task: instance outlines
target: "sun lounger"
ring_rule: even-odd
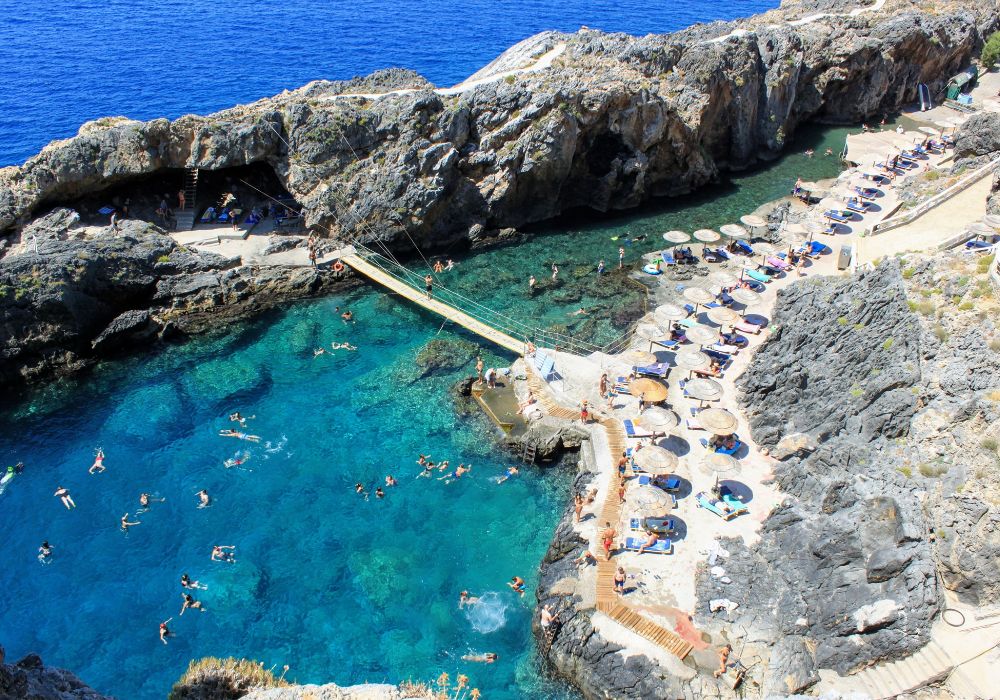
[[[205,211],[200,219],[200,223],[210,223],[215,220],[216,214],[216,209],[213,207],[208,207]]]
[[[672,476],[661,482],[647,475],[640,476],[638,481],[639,485],[648,485],[652,484],[657,487],[669,492],[678,490],[680,486],[680,482],[679,478]],[[671,496],[674,506],[676,506],[676,498]]]
[[[544,361],[539,369],[539,372],[543,379],[547,381],[554,373],[554,358],[546,356]]]
[[[734,303],[734,299],[730,295],[724,291],[723,291],[717,296],[723,306],[729,306]]]
[[[662,347],[671,350],[675,349],[681,342],[678,340],[663,338],[665,339],[659,340],[652,340],[651,343]]]
[[[644,553],[673,554],[673,543],[668,539],[664,538],[657,541],[653,546],[647,547],[643,550]],[[645,543],[644,538],[636,538],[630,537],[626,539],[625,549],[628,551],[638,551]]]
[[[630,516],[629,521],[629,529],[633,531],[645,531],[646,520],[651,520],[656,532],[672,533],[675,528],[675,520],[667,518],[642,518],[638,516]]]
[[[709,351],[717,354],[726,356],[733,355],[739,352],[740,348],[739,346],[720,343],[715,343],[715,344],[705,347],[703,351]]]
[[[727,260],[731,259],[731,256],[727,250],[723,247],[719,247],[715,249],[716,255],[723,260]]]
[[[698,325],[696,320],[691,318],[686,318],[676,322],[683,327],[689,328]]]
[[[760,333],[762,326],[748,322],[744,320],[738,323],[733,327],[740,332],[747,333],[756,334]]]
[[[673,266],[677,264],[676,260],[672,254],[665,251],[661,253],[662,263],[668,266]]]
[[[664,378],[668,375],[670,367],[668,363],[664,362],[661,362],[642,367],[634,367],[633,370],[638,375],[654,376],[660,378]]]
[[[741,441],[737,440],[734,446],[730,448],[717,447],[713,449],[713,452],[732,456],[742,447]],[[703,439],[699,442],[707,449],[711,449],[707,439]]]
[[[695,418],[690,418],[686,420],[686,425],[689,430],[693,430],[698,431],[705,430]]]
[[[747,255],[753,255],[754,253],[752,248],[746,241],[740,240],[735,240],[736,246],[741,252]]]
[[[650,438],[655,438],[664,435],[664,433],[646,431],[640,427],[637,427],[632,420],[625,419],[627,420],[623,420],[623,426],[626,432],[626,436],[633,439]]]
[[[965,247],[968,249],[987,249],[994,245],[983,240],[977,240],[970,240],[965,243]]]
[[[772,256],[765,258],[768,265],[782,271],[787,271],[793,269],[792,265],[784,261],[779,258]]]
[[[851,220],[840,212],[838,212],[831,210],[824,211],[823,216],[839,223],[846,223]]]
[[[534,358],[535,369],[541,370],[542,367],[547,359],[547,353],[540,351],[536,351]]]
[[[859,196],[868,199],[872,199],[876,197],[878,193],[878,190],[873,188],[865,188],[863,187],[855,186],[851,189]]]
[[[749,268],[744,268],[743,274],[748,277],[756,281],[764,283],[771,281],[771,277],[765,273]]]
[[[738,501],[723,498],[722,502],[728,507],[728,511],[709,498],[706,493],[702,492],[696,495],[696,502],[698,507],[709,511],[717,515],[727,521],[744,512],[748,512],[748,507],[744,504]]]
[[[806,254],[812,257],[818,256],[824,254],[830,250],[828,246],[818,241],[811,241]]]
[[[688,315],[695,313],[695,307],[693,304],[687,303],[683,306],[684,310],[688,313]]]

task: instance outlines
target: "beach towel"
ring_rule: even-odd
[[[765,273],[755,270],[748,268],[744,268],[744,275],[756,281],[765,283],[770,281],[771,277]]]
[[[762,327],[759,325],[753,324],[746,321],[742,321],[734,326],[737,331],[754,334],[758,334],[761,330]]]
[[[722,501],[731,509],[728,512],[711,500],[706,493],[702,492],[696,495],[697,506],[715,514],[727,521],[744,512],[748,512],[747,506],[739,502],[731,502],[727,500]]]
[[[779,258],[772,256],[766,258],[767,264],[779,270],[786,271],[793,269],[792,265],[784,261]]]
[[[98,210],[98,213],[102,215],[109,215],[111,214],[116,210],[112,207],[108,206],[104,206]]]

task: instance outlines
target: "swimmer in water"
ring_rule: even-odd
[[[198,509],[210,507],[211,503],[211,499],[206,489],[204,489],[197,492],[196,496],[197,495],[199,499]]]
[[[141,493],[139,499],[141,508],[138,512],[144,512],[148,511],[151,503],[154,502],[165,502],[166,498],[153,498],[147,493]]]
[[[353,313],[349,310],[345,310],[341,315],[342,320],[346,323],[353,322]]]
[[[233,437],[252,442],[258,442],[261,440],[260,436],[252,435],[234,430],[230,429],[224,429],[219,431],[219,435],[225,437]]]
[[[493,663],[498,660],[498,655],[495,653],[490,652],[482,654],[471,654],[463,655],[461,658],[466,661],[484,663]]]
[[[53,495],[59,497],[62,503],[67,509],[71,509],[77,507],[68,490],[61,486],[57,486],[57,489]]]
[[[206,610],[200,601],[196,601],[189,593],[182,593],[183,601],[182,607],[179,614],[182,615],[186,609],[192,609],[199,610],[204,613]]]
[[[480,598],[472,596],[467,591],[463,590],[460,594],[459,605],[459,609],[469,606],[477,604],[480,602]]]
[[[356,351],[357,347],[345,342],[341,343],[333,342],[331,344],[332,351],[341,350]]]
[[[120,525],[123,532],[127,535],[129,527],[141,524],[141,521],[135,521],[133,522],[128,520],[129,514],[130,513],[126,513],[120,520]]]
[[[249,452],[243,451],[245,452],[237,453],[231,458],[227,459],[224,463],[224,467],[229,468],[241,466],[247,462],[251,456]]]
[[[233,422],[240,422],[241,427],[245,427],[247,420],[255,419],[255,415],[248,417],[243,417],[238,411],[233,413],[229,415],[229,420]]]
[[[509,479],[519,474],[519,469],[515,466],[511,466],[507,468],[505,475],[501,477],[498,481],[498,483],[503,483]]]
[[[325,349],[320,347],[321,348],[315,348],[313,352],[315,357],[321,356],[322,355],[326,353]]]
[[[387,475],[385,478],[385,482],[386,486],[392,487],[397,485],[397,480],[391,475]]]
[[[433,462],[427,462],[424,464],[423,469],[421,473],[417,475],[417,478],[424,477],[430,477],[435,470],[435,466]]]
[[[103,464],[104,454],[101,448],[97,448],[95,455],[95,461],[88,471],[91,474],[93,474],[106,471]]]
[[[518,576],[514,576],[507,584],[509,587],[523,597],[526,592],[524,580]]]
[[[186,572],[181,575],[180,582],[183,588],[190,589],[207,590],[207,585],[203,585],[198,581],[192,581],[188,574]]]
[[[44,564],[48,564],[51,563],[52,547],[47,540],[42,542],[39,548],[38,561]]]
[[[229,563],[235,563],[235,546],[218,546],[213,546],[211,556],[211,560]]]
[[[160,623],[159,628],[159,637],[162,643],[166,645],[167,643],[167,637],[171,636],[171,632],[169,631],[168,624],[172,619],[172,617],[167,620]]]
[[[384,498],[384,492],[381,487],[376,487],[375,492],[375,496],[380,499]]]
[[[445,483],[450,483],[454,480],[459,479],[464,475],[470,472],[472,467],[471,463],[467,468],[464,464],[460,463],[460,465],[452,472],[438,479],[439,480],[445,480]]]
[[[363,485],[361,482],[357,482],[354,487],[357,494],[362,495],[367,497],[367,495]]]
[[[421,454],[420,453],[418,461],[417,459],[417,464],[423,466],[427,464],[427,461],[430,456],[431,455],[425,455]]]

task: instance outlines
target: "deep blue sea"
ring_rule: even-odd
[[[518,41],[543,30],[575,31],[582,26],[638,34],[670,32],[697,23],[749,15],[777,6],[776,0],[677,0],[673,2],[569,0],[236,0],[225,2],[204,0],[24,0],[0,3],[0,166],[22,162],[51,140],[72,136],[86,120],[118,114],[141,120],[209,112],[269,96],[316,79],[345,79],[388,67],[407,67],[444,86],[459,82]]]
[[[520,574],[533,591],[538,563],[567,500],[569,472],[526,470],[516,482],[494,483],[509,458],[495,448],[482,416],[458,416],[447,389],[473,370],[476,348],[446,370],[424,377],[414,367],[415,357],[431,339],[479,343],[388,295],[366,288],[351,294],[300,303],[181,346],[107,363],[83,379],[50,384],[15,402],[0,403],[0,467],[21,459],[28,467],[0,496],[0,640],[12,658],[33,651],[124,700],[162,698],[193,657],[236,655],[290,668],[289,678],[302,682],[434,680],[441,672],[467,674],[486,700],[574,698],[569,690],[541,675],[529,630],[533,597],[517,598],[503,583]],[[113,113],[139,118],[209,112],[321,78],[342,79],[388,66],[410,66],[442,86],[459,81],[520,39],[545,29],[576,30],[580,25],[636,33],[660,32],[766,9],[772,2],[595,3],[489,2],[194,2],[39,2],[10,3],[0,15],[0,164],[20,162],[51,139],[72,135],[83,121]],[[649,236],[627,248],[626,263],[657,247],[663,229],[717,227],[786,192],[796,176],[817,180],[837,173],[834,159],[802,157],[804,147],[841,149],[843,130],[805,131],[784,158],[764,169],[734,177],[694,197],[664,202],[627,215],[551,222],[525,244],[460,258],[447,284],[502,309],[552,325],[569,324],[573,308],[598,302],[588,270],[600,259],[616,260],[619,235]],[[474,465],[472,478],[452,483],[416,478],[419,452]],[[255,416],[247,430],[263,438],[255,445],[217,436],[232,409]],[[186,571],[209,587],[196,595],[208,610],[180,615],[180,574]],[[563,267],[566,286],[531,297],[524,292],[529,274],[545,279],[551,260]],[[124,512],[135,518],[141,492],[162,497],[126,536],[117,526]],[[360,498],[352,486],[361,480],[370,490],[390,472],[400,480],[382,500]],[[490,600],[473,616],[457,609],[457,596],[464,587]],[[361,349],[313,358],[313,347],[346,339]],[[236,544],[236,564],[211,563],[210,547]],[[497,651],[501,661],[490,666],[461,662],[463,653]],[[52,494],[59,485],[69,488],[79,507],[68,512]],[[37,547],[46,538],[56,547],[51,565],[36,561]],[[107,454],[105,474],[87,474],[98,446]],[[335,305],[354,309],[358,322],[347,327],[333,312]],[[165,647],[157,637],[157,624],[169,617],[174,635]],[[197,509],[195,491],[206,487],[215,501],[209,509]],[[510,361],[488,347],[479,347],[488,365]],[[248,453],[241,468],[225,468],[224,460]],[[598,319],[597,333],[615,333],[606,319]]]

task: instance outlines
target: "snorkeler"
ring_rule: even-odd
[[[361,482],[357,482],[354,487],[357,494],[364,496],[367,501],[368,493],[365,490],[364,486]]]
[[[512,590],[518,593],[522,596],[526,593],[525,584],[524,580],[518,576],[514,576],[507,584]]]
[[[120,520],[120,525],[123,532],[127,535],[129,527],[141,524],[141,521],[135,521],[133,522],[128,520],[129,514],[130,513],[126,513]]]
[[[224,429],[219,431],[219,435],[225,437],[233,437],[252,442],[259,442],[261,438],[255,435],[251,435],[231,429]]]
[[[463,660],[472,662],[489,663],[493,663],[498,660],[498,655],[495,653],[490,652],[482,654],[468,654],[461,657]]]
[[[71,509],[77,507],[68,490],[61,486],[58,486],[53,496],[59,497],[62,503],[67,509]]]
[[[235,546],[221,546],[217,545],[212,547],[211,560],[229,563],[235,563]]]
[[[200,584],[200,581],[192,581],[188,574],[186,572],[181,575],[180,582],[183,588],[190,589],[207,590],[207,585]]]
[[[418,461],[417,459],[417,464],[423,466],[427,464],[427,461],[430,456],[431,455],[427,455],[421,454],[420,453]]]
[[[40,563],[47,564],[51,563],[52,547],[47,540],[44,540],[38,550],[38,559]]]
[[[16,475],[22,474],[24,466],[23,463],[19,462],[18,463],[7,467],[2,477],[0,477],[0,495],[4,492],[6,488]]]
[[[353,313],[349,310],[345,310],[341,315],[342,320],[346,323],[353,322]]]
[[[248,461],[251,456],[249,452],[245,451],[241,452],[238,452],[228,459],[224,461],[224,467],[229,468],[240,467]]]
[[[466,590],[462,590],[460,594],[459,605],[459,609],[469,606],[477,604],[480,602],[480,598],[472,596]]]
[[[512,465],[507,468],[505,475],[499,478],[497,483],[503,483],[509,479],[519,474],[519,471],[517,467]]]
[[[196,495],[199,497],[199,502],[198,509],[210,507],[211,503],[211,499],[206,489],[199,490]]]
[[[103,464],[103,461],[105,457],[101,448],[97,448],[95,455],[95,461],[88,471],[91,474],[102,472],[106,469]]]
[[[172,619],[172,617],[167,620],[160,623],[159,628],[159,636],[161,641],[166,645],[168,643],[166,638],[172,635],[167,625]]]
[[[340,349],[351,351],[356,351],[357,347],[345,342],[341,343],[333,342],[331,344],[331,349],[335,351]]]
[[[186,609],[194,609],[199,610],[204,613],[206,610],[200,601],[196,601],[189,593],[182,593],[183,603],[179,615],[182,615]]]

